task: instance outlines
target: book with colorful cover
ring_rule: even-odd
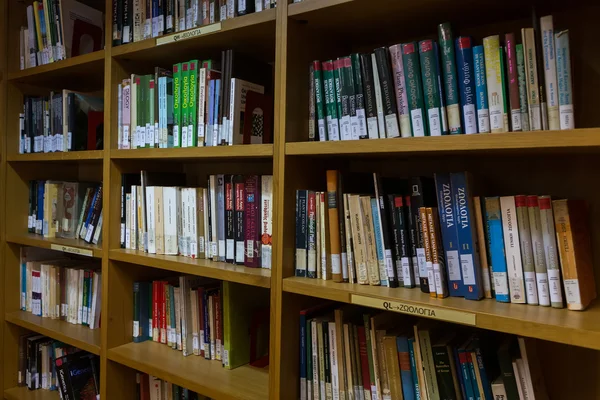
[[[437,66],[435,52],[435,45],[433,40],[424,40],[419,42],[419,50],[422,80],[424,95],[424,100],[428,123],[430,136],[440,136],[443,132],[442,120],[441,99],[438,86],[437,75]]]
[[[460,99],[460,107],[459,111],[462,117],[462,124],[465,134],[472,134],[477,133],[476,96],[472,39],[468,37],[461,36],[456,39],[456,61],[458,76],[458,80]],[[450,110],[448,112],[450,118]]]
[[[490,121],[488,100],[487,93],[487,81],[485,69],[485,59],[483,46],[480,45],[473,47],[474,70],[476,93],[477,117],[478,133],[490,133]]]
[[[499,35],[493,35],[483,39],[484,52],[485,58],[485,72],[487,84],[487,93],[488,97],[491,132],[496,133],[506,132],[506,128],[504,122],[504,102],[502,82],[502,69],[499,49],[500,49]]]
[[[427,128],[427,120],[424,115],[425,109],[423,99],[423,94],[421,82],[421,74],[417,43],[412,42],[402,45],[402,49],[404,68],[405,81],[407,90],[408,105],[410,113],[411,121],[412,136],[415,137],[429,136],[429,132]]]

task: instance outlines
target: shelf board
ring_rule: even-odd
[[[273,156],[273,144],[253,144],[249,145],[219,146],[182,148],[174,148],[164,149],[148,148],[124,150],[115,150],[111,151],[111,159],[127,159],[174,160],[199,159],[234,158],[268,158]]]
[[[201,259],[193,259],[188,257],[151,254],[136,250],[118,249],[109,251],[110,260],[125,262],[135,264],[192,275],[200,276],[266,288],[270,287],[271,270],[262,268],[251,268],[232,264]]]
[[[290,3],[288,6],[288,15],[291,17],[307,13],[325,9],[331,7],[353,2],[355,0],[304,0],[298,3]]]
[[[379,300],[380,304],[384,301],[392,301],[443,311],[439,314],[449,311],[475,314],[475,327],[525,336],[593,349],[600,350],[600,304],[594,303],[586,310],[582,312],[547,307],[500,303],[492,299],[472,301],[454,297],[439,299],[430,298],[428,294],[423,293],[418,289],[392,288],[343,283],[296,277],[291,277],[283,279],[283,291],[347,303],[364,304],[358,299],[353,300],[353,296],[362,296]]]
[[[40,235],[29,233],[25,233],[20,235],[7,234],[6,238],[6,242],[29,246],[51,249],[59,251],[63,251],[69,253],[96,257],[101,259],[102,255],[102,250],[98,245],[89,244],[82,240],[75,239],[55,238],[45,238]]]
[[[101,50],[40,66],[9,73],[8,76],[9,81],[16,83],[23,83],[34,85],[59,88],[66,87],[73,88],[73,84],[79,82],[93,82],[98,88],[102,88],[105,51]]]
[[[15,312],[7,313],[5,317],[6,321],[73,346],[91,353],[98,355],[100,354],[100,329],[90,329],[82,325],[76,325],[58,319],[44,318],[36,316],[29,312],[20,310]]]
[[[8,389],[4,391],[4,399],[9,400],[59,400],[59,396],[58,391],[53,391],[40,389],[36,390],[30,390],[23,386],[21,387],[15,387]]]
[[[558,131],[513,132],[494,134],[451,135],[432,137],[419,137],[365,140],[286,143],[286,155],[322,156],[341,155],[381,155],[390,154],[399,155],[432,154],[438,155],[447,154],[463,154],[477,152],[488,154],[492,152],[516,153],[521,152],[538,153],[589,153],[600,152],[600,127]]]
[[[148,341],[140,343],[130,343],[108,350],[107,355],[108,359],[175,384],[189,389],[203,395],[218,399],[258,399],[262,400],[268,398],[269,375],[268,370],[245,366],[230,370],[223,368],[220,361],[206,360],[198,356],[193,356],[184,357],[180,351],[174,350],[164,344]]]
[[[12,154],[8,155],[7,160],[10,162],[42,162],[46,161],[50,162],[59,161],[91,161],[102,160],[104,152],[101,150],[94,150],[90,151],[80,151],[62,152],[42,153]]]
[[[244,49],[250,46],[257,52],[267,52],[272,53],[271,59],[274,59],[275,29],[276,9],[270,9],[265,11],[246,15],[223,21],[219,23],[204,26],[155,38],[148,39],[112,48],[112,55],[117,58],[138,61],[150,61],[171,63],[180,61],[201,50],[205,54],[217,51],[234,46]]]

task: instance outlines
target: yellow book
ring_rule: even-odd
[[[33,10],[35,25],[35,30],[36,30],[35,34],[37,39],[37,47],[39,52],[42,53],[44,48],[43,40],[42,37],[39,12],[43,10],[43,5],[37,1],[33,1]],[[40,55],[40,59],[42,58]]]
[[[487,82],[490,122],[492,133],[497,133],[506,132],[508,129],[504,122],[504,104],[502,83],[500,54],[499,53],[500,44],[498,35],[493,35],[483,39],[485,63],[485,70]]]

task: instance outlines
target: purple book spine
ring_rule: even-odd
[[[245,228],[245,252],[244,265],[248,267],[260,267],[260,199],[261,195],[260,182],[260,177],[256,175],[251,175],[246,178],[245,187],[245,217],[246,221]]]

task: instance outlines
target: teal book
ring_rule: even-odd
[[[461,118],[459,93],[457,89],[457,76],[455,52],[454,45],[454,41],[450,25],[448,22],[438,25],[439,46],[441,55],[441,72],[443,84],[444,96],[448,120],[449,130],[449,134],[458,134],[463,133],[461,125]]]
[[[429,136],[441,136],[443,132],[441,103],[437,75],[437,65],[435,51],[435,44],[433,40],[424,40],[419,43],[419,51],[424,97],[424,104],[429,128],[428,132]]]
[[[423,99],[423,92],[421,80],[421,72],[416,41],[402,45],[402,57],[404,66],[405,82],[406,86],[408,103],[411,121],[412,136],[417,137],[428,136],[427,121],[424,114],[425,111]]]
[[[325,108],[325,104],[326,100],[323,91],[324,89],[322,73],[321,62],[315,60],[312,64],[314,71],[314,82],[315,104],[316,115],[317,121],[318,137],[319,141],[328,141],[327,130]]]
[[[415,399],[420,400],[421,398],[420,389],[417,372],[415,354],[415,347],[414,345],[415,339],[411,337],[408,341],[408,345],[410,360],[411,370],[413,382],[413,385],[415,393]]]
[[[556,60],[558,91],[559,109],[560,129],[575,129],[572,93],[572,86],[571,65],[569,41],[569,30],[563,30],[555,34],[555,44]]]

